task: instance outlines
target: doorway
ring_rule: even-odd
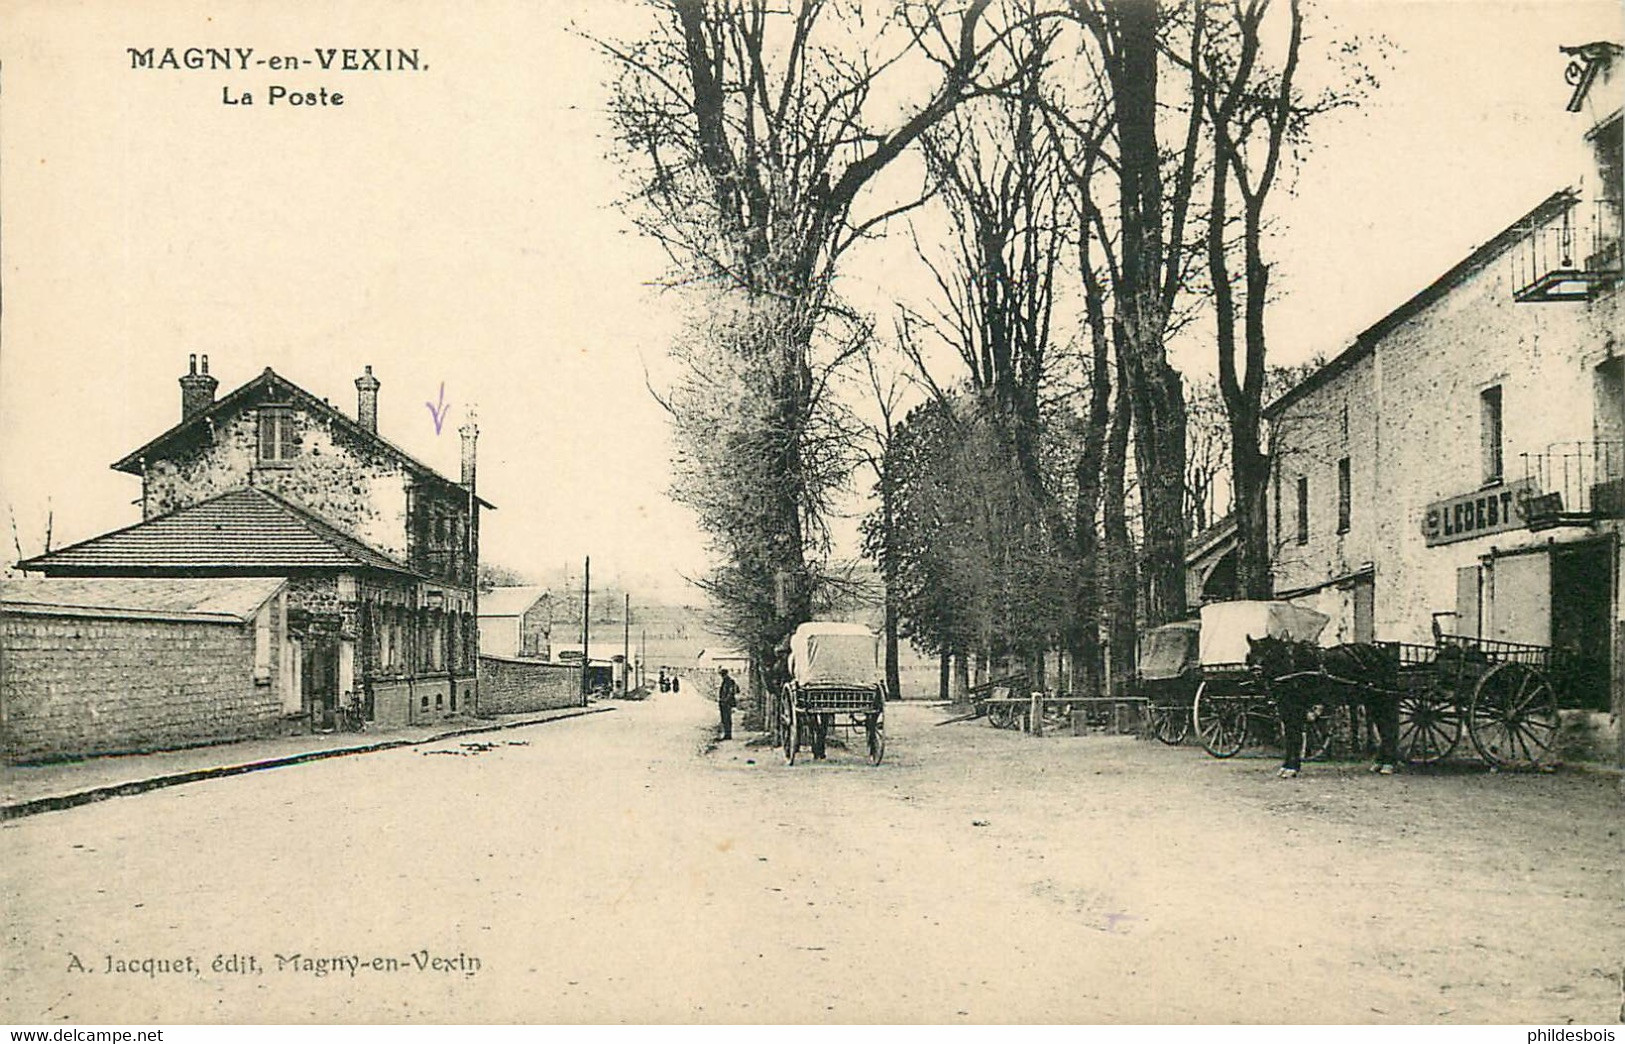
[[[1573,705],[1603,711],[1609,710],[1611,689],[1610,620],[1614,595],[1613,586],[1615,549],[1611,541],[1593,541],[1551,550],[1551,644]]]
[[[314,634],[306,637],[302,644],[301,677],[303,689],[303,703],[310,717],[312,727],[318,729],[336,728],[339,691],[339,661],[337,640],[331,636]]]

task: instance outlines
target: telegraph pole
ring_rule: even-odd
[[[583,587],[581,642],[582,640],[581,677],[580,687],[581,691],[581,704],[584,708],[588,703],[589,681],[590,601],[590,554],[585,560]]]
[[[630,683],[631,677],[630,673],[632,665],[630,658],[630,594],[626,591],[623,616],[622,695],[626,695],[631,687]]]

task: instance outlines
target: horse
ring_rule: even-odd
[[[1398,761],[1399,707],[1398,661],[1392,650],[1368,643],[1349,643],[1325,649],[1309,642],[1269,637],[1249,639],[1248,665],[1257,668],[1267,680],[1283,727],[1285,756],[1279,775],[1290,779],[1300,773],[1305,721],[1310,707],[1334,702],[1362,706],[1378,729],[1379,752],[1372,771],[1391,775]]]

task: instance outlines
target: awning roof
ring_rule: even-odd
[[[286,582],[280,577],[184,578],[156,577],[76,578],[25,578],[0,581],[0,603],[6,611],[42,615],[90,616],[135,619],[152,619],[234,623],[247,622]]]

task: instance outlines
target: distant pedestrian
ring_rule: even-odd
[[[660,692],[669,692],[671,689],[671,683],[666,670],[663,666],[659,671],[658,685]]]
[[[732,712],[737,700],[739,690],[737,684],[731,676],[726,668],[720,668],[721,680],[718,693],[718,703],[721,721],[721,739],[726,740],[731,739],[732,721]]]

